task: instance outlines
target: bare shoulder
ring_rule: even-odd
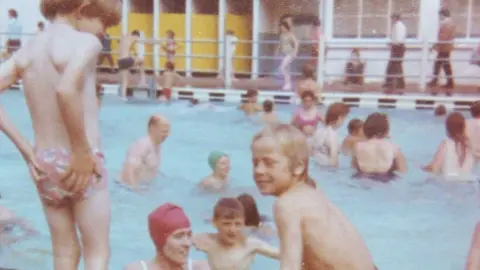
[[[99,39],[99,38],[94,35],[89,33],[80,32],[76,31],[72,36],[76,39],[75,40],[74,46],[76,51],[79,52],[87,53],[87,56],[90,55],[98,54],[101,50],[102,49],[102,45]]]

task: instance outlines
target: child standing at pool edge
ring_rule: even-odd
[[[52,238],[54,266],[54,270],[72,270],[77,269],[83,246],[84,264],[86,270],[107,270],[109,258],[110,201],[102,155],[100,151],[99,110],[95,90],[96,62],[103,46],[97,37],[108,27],[120,23],[121,4],[119,0],[41,0],[40,5],[42,14],[51,22],[48,28],[34,37],[11,58],[0,67],[0,90],[5,90],[20,77],[24,85],[24,93],[32,120],[35,142],[35,150],[29,145],[20,151],[31,165],[30,169],[40,196]],[[1,116],[0,125],[10,137],[13,142],[26,142],[5,116]],[[78,243],[77,226],[80,232],[82,244]]]
[[[375,269],[372,258],[364,241],[358,232],[351,223],[340,211],[323,193],[307,184],[308,172],[309,147],[305,135],[295,127],[283,124],[266,128],[253,137],[251,148],[253,157],[253,176],[258,189],[264,195],[271,195],[277,197],[274,207],[274,215],[280,239],[280,270],[321,269],[363,270],[371,270]]]

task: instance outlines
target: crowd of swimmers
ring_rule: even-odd
[[[306,78],[299,94],[302,102],[289,123],[283,123],[276,117],[273,103],[268,101],[258,105],[257,91],[249,91],[247,102],[238,107],[249,116],[264,121],[265,127],[250,141],[254,182],[261,195],[277,197],[273,209],[273,222],[277,231],[265,226],[268,220],[259,214],[254,199],[246,193],[236,198],[220,198],[213,209],[210,220],[217,233],[209,234],[193,231],[190,221],[180,206],[166,203],[154,210],[148,217],[148,229],[156,250],[156,257],[127,265],[125,269],[140,270],[212,269],[216,270],[249,269],[256,254],[279,260],[281,270],[319,269],[370,270],[376,269],[374,260],[360,234],[344,214],[318,188],[308,172],[311,158],[317,165],[335,168],[339,165],[339,152],[352,156],[352,166],[360,176],[382,181],[390,181],[393,174],[406,173],[407,167],[401,148],[389,138],[389,120],[386,114],[373,113],[364,120],[354,119],[348,125],[349,135],[341,144],[337,132],[349,115],[349,107],[342,103],[331,104],[323,115],[316,106],[320,95],[318,87],[309,83],[310,78]],[[26,103],[31,117],[34,136],[34,146],[25,138],[10,119],[4,109],[0,106],[0,128],[15,145],[27,165],[38,192],[49,228],[53,250],[54,270],[75,270],[82,256],[85,270],[107,270],[110,257],[110,242],[111,204],[106,170],[101,146],[99,113],[100,105],[96,100],[95,83],[101,83],[101,77],[96,77],[96,62],[103,48],[98,38],[108,27],[118,24],[121,18],[121,0],[40,0],[41,13],[52,23],[0,66],[0,92],[6,91],[17,79],[22,79]],[[471,109],[472,119],[466,120],[461,113],[453,112],[445,120],[447,133],[432,161],[424,170],[442,175],[446,178],[467,180],[473,165],[480,157],[480,103],[475,103]],[[122,184],[137,190],[159,176],[158,169],[161,163],[161,145],[169,137],[170,123],[163,115],[153,115],[148,122],[147,134],[132,144],[127,153],[120,178]],[[223,152],[212,152],[207,160],[213,172],[198,185],[200,190],[221,191],[228,187],[230,166],[228,154]],[[8,209],[0,208],[0,241],[7,244],[17,240],[5,241],[13,225],[22,228],[25,236],[30,237],[37,233],[27,222],[14,216]],[[479,230],[477,226],[468,263],[470,270],[479,268],[480,249]],[[194,261],[188,258],[191,245],[207,255],[207,261]],[[279,248],[270,245],[264,238],[278,234]]]

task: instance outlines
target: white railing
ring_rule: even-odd
[[[329,62],[347,61],[348,57],[332,56],[325,55],[325,50],[343,50],[356,48],[360,45],[358,40],[327,41],[321,38],[319,41],[303,40],[299,41],[301,45],[308,45],[319,44],[319,49],[318,58],[311,56],[297,56],[295,61],[312,62],[317,62],[317,81],[321,85],[332,78],[342,77],[346,74],[337,72],[330,72],[328,68]],[[216,59],[214,66],[216,66],[219,59],[223,62],[224,72],[223,76],[225,81],[226,88],[230,88],[232,84],[231,71],[233,61],[246,60],[254,62],[267,61],[276,61],[282,58],[272,55],[236,55],[230,58],[228,52],[229,48],[227,43],[223,41],[208,39],[174,39],[178,44],[223,44],[223,52],[221,55],[217,54],[176,54],[175,58],[194,59]],[[431,78],[431,71],[429,67],[430,60],[430,48],[437,42],[425,41],[406,41],[406,57],[402,59],[405,62],[418,62],[419,73],[414,75],[404,75],[405,78],[414,80],[419,83],[420,89],[425,90],[428,79]],[[239,46],[248,44],[248,47],[267,45],[277,45],[279,41],[264,41],[239,40],[237,44],[237,53]],[[150,58],[154,62],[167,57],[166,53],[159,53],[152,49],[152,52],[145,52],[145,57]],[[259,72],[261,74],[254,74],[249,71],[242,70],[234,73],[238,74],[249,75],[256,78],[259,75],[265,75],[269,76],[278,74],[274,70]],[[473,48],[478,45],[478,41],[462,41],[462,44],[455,43],[457,49],[463,50]],[[197,69],[193,68],[190,70],[179,70],[184,71],[188,74],[192,72],[209,73],[218,73],[220,70],[210,69]],[[377,57],[362,57],[362,60],[369,62],[387,62],[389,58]],[[386,51],[388,47],[384,40],[376,42],[369,42],[369,46],[373,45]],[[163,39],[144,39],[145,46],[167,42]],[[6,50],[5,46],[6,42],[5,33],[0,33],[0,51]],[[452,63],[470,62],[469,53],[466,57],[450,59]],[[473,76],[461,76],[463,75],[452,76],[456,79],[480,79],[480,70],[479,73]],[[370,78],[377,79],[384,78],[385,74],[364,74],[364,78]],[[420,50],[420,57],[412,57],[408,52],[412,50]],[[110,37],[111,43],[120,43],[121,37],[115,36]],[[115,56],[119,56],[119,51],[113,50],[108,53]],[[24,41],[35,34],[25,34],[22,40]],[[300,75],[300,72],[292,72],[292,75]],[[212,50],[217,51],[215,46]],[[118,44],[112,47],[119,47]]]

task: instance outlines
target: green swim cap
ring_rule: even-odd
[[[212,151],[209,155],[208,159],[208,163],[211,169],[214,170],[215,170],[216,166],[216,164],[220,158],[225,157],[223,156],[228,156],[225,152],[219,151]]]

